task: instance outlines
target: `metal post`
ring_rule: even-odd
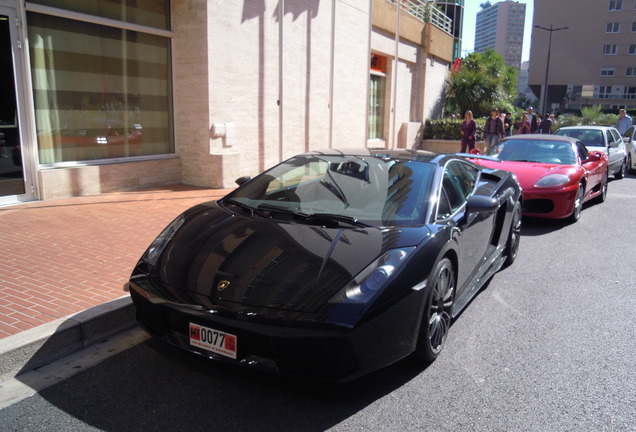
[[[549,39],[547,56],[545,77],[544,84],[542,104],[542,108],[541,115],[545,116],[546,112],[548,93],[548,88],[549,66],[550,62],[551,50],[552,32],[561,30],[565,30],[570,27],[553,28],[553,25],[551,24],[549,29],[535,24],[534,28],[545,30],[549,32]]]

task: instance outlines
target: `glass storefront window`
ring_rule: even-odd
[[[96,0],[89,1],[67,0],[28,0],[32,3],[105,18],[166,30],[170,30],[170,19],[169,0]]]
[[[384,101],[385,97],[384,92],[384,86],[385,78],[381,76],[371,75],[370,77],[369,124],[369,134],[368,139],[384,139],[384,133],[383,126],[384,120]]]
[[[166,154],[174,153],[169,38],[30,12],[27,16],[38,144],[40,164],[49,164],[62,162]]]

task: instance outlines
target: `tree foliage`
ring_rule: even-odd
[[[471,110],[475,117],[486,116],[494,106],[501,111],[511,111],[516,93],[517,70],[511,66],[506,66],[503,57],[490,48],[482,53],[473,52],[464,58],[459,71],[452,73],[447,82],[445,105],[446,112],[462,114],[467,110]]]

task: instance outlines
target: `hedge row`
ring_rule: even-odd
[[[460,132],[463,119],[458,119],[442,118],[444,119],[432,120],[427,120],[424,127],[424,139],[460,140],[461,136]],[[485,123],[485,119],[475,119],[477,126],[476,140],[479,141],[483,140],[483,128]]]

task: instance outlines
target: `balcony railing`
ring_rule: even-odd
[[[390,3],[394,4],[399,3],[401,9],[423,22],[432,24],[443,31],[451,35],[452,35],[452,20],[436,7],[434,1],[430,0],[386,0]]]
[[[636,94],[632,93],[595,93],[590,99],[636,99]],[[582,97],[580,93],[574,95],[579,99],[587,99]]]

